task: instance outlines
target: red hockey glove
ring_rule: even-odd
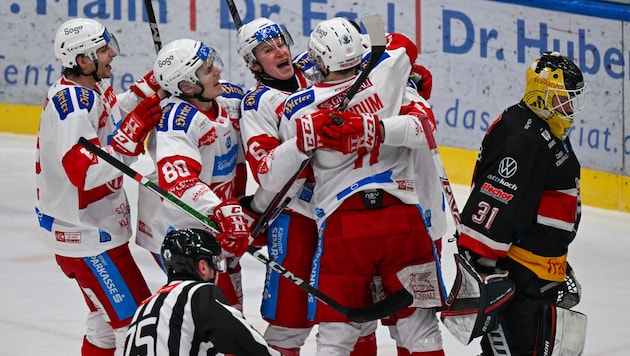
[[[411,69],[410,78],[416,85],[416,89],[419,95],[426,100],[430,99],[432,88],[432,77],[431,73],[427,68],[423,66],[418,64],[414,64]]]
[[[123,120],[120,126],[114,133],[111,143],[112,148],[118,152],[127,155],[136,156],[144,152],[144,140],[149,132],[157,125],[161,118],[161,114],[160,99],[156,94],[139,103],[135,109]]]
[[[267,237],[265,231],[258,232],[258,235],[253,235],[253,229],[256,225],[260,218],[261,214],[255,211],[252,206],[252,201],[255,195],[249,195],[243,197],[239,199],[239,204],[242,206],[245,217],[246,222],[249,229],[252,234],[253,241],[251,243],[252,246],[257,247],[262,247],[268,245]]]
[[[329,115],[339,124],[335,125],[329,125],[322,128],[321,145],[346,154],[356,152],[361,148],[370,150],[378,146],[382,141],[382,130],[378,116],[371,114],[360,114],[352,112],[333,112]]]
[[[325,109],[300,117],[295,120],[296,126],[296,131],[297,145],[299,150],[306,153],[318,148],[322,147],[320,141],[320,133],[323,127],[328,124],[333,124],[332,118],[329,115],[332,110]]]
[[[247,251],[250,233],[242,208],[234,197],[220,203],[214,210],[214,219],[221,228],[221,232],[216,237],[217,241],[221,244],[223,250],[236,256],[241,256]]]
[[[153,70],[151,70],[141,78],[138,79],[135,83],[131,85],[130,89],[140,98],[145,99],[151,96],[157,92],[160,88],[160,86],[156,79],[154,75]]]

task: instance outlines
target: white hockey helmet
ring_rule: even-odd
[[[240,27],[237,33],[237,53],[244,58],[245,62],[249,65],[256,61],[256,58],[253,52],[258,45],[278,36],[282,37],[287,46],[292,46],[293,42],[292,37],[286,29],[274,22],[264,17],[260,17]]]
[[[360,64],[364,51],[361,34],[349,21],[343,18],[338,17],[320,22],[311,33],[308,45],[308,53],[310,60],[316,64],[316,68],[323,69],[327,71],[337,71],[349,69]]]
[[[71,68],[77,65],[76,57],[79,55],[84,55],[90,58],[93,62],[97,61],[96,51],[107,44],[119,54],[119,47],[115,38],[102,24],[95,20],[83,18],[76,18],[66,22],[59,27],[55,35],[54,42],[54,52],[57,59],[59,59],[64,67]]]
[[[223,63],[218,53],[212,48],[205,45],[204,43],[190,39],[178,39],[167,44],[160,50],[154,63],[154,74],[158,82],[163,89],[176,96],[182,94],[182,92],[179,87],[179,83],[183,81],[187,81],[195,83],[199,80],[196,74],[197,69],[207,60],[213,60],[213,66],[223,69]]]

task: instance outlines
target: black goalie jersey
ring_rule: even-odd
[[[565,275],[568,246],[575,236],[580,216],[580,199],[579,192],[580,166],[568,138],[563,141],[556,139],[549,131],[546,124],[522,102],[505,110],[499,118],[492,124],[483,140],[474,172],[471,193],[461,214],[462,224],[458,244],[484,257],[494,260],[508,257],[526,267],[543,280],[563,281]]]
[[[269,348],[261,335],[246,322],[241,312],[229,306],[221,290],[212,283],[193,281],[174,281],[160,289],[157,293],[148,299],[138,308],[128,329],[125,345],[125,355],[158,355],[215,355],[220,353],[257,356],[264,355],[280,355],[275,351]]]

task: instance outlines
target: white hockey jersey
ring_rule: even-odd
[[[116,95],[108,80],[101,80],[95,88],[85,88],[63,77],[49,88],[38,131],[36,171],[37,199],[37,211],[41,226],[52,234],[51,240],[55,254],[72,257],[94,256],[127,242],[131,236],[130,207],[123,186],[123,174],[117,169],[94,155],[77,143],[80,137],[86,138],[113,156],[129,164],[137,159],[116,153],[108,144],[117,125],[141,100],[131,91]]]
[[[414,46],[403,34],[388,34],[388,47],[346,110],[351,111],[373,113],[379,116],[384,126],[384,142],[379,148],[366,153],[362,152],[345,155],[335,151],[324,149],[315,150],[312,162],[316,183],[314,194],[315,214],[319,225],[346,199],[357,191],[369,189],[382,189],[408,204],[418,204],[418,197],[415,188],[415,172],[416,168],[413,149],[428,149],[418,116],[424,115],[423,107],[415,105],[416,99],[421,99],[416,92],[414,100],[404,97],[413,93],[405,89],[411,66],[417,52]],[[294,119],[318,110],[338,107],[355,80],[356,76],[346,80],[328,82],[315,85],[304,91],[293,94],[286,101],[280,125],[280,135],[283,140],[294,139],[296,130]],[[276,164],[276,159],[266,163],[270,165]],[[416,115],[398,115],[402,112]]]
[[[135,240],[137,244],[155,254],[159,254],[164,237],[169,227],[174,226],[174,222],[170,220],[170,216],[187,217],[186,213],[180,212],[169,211],[164,218],[158,211],[163,202],[161,198],[153,192],[149,191],[146,187],[138,186],[138,220]],[[215,99],[218,104],[225,110],[235,130],[238,132],[240,125],[240,107],[244,92],[242,88],[228,81],[221,80],[223,87],[223,94]],[[150,156],[154,164],[153,170],[145,176],[153,182],[158,183],[158,176],[155,165],[156,159],[156,129],[154,129],[149,136],[147,142],[147,152]],[[237,166],[240,164],[245,165],[243,146],[239,141],[238,148]],[[241,179],[246,182],[246,168],[238,173],[245,175]],[[164,99],[162,106],[167,105],[168,101]],[[167,201],[163,204],[170,204]],[[172,209],[179,209],[173,206]],[[196,222],[195,227],[200,223]],[[240,140],[240,135],[236,135]],[[239,181],[234,183],[238,185]]]
[[[242,120],[241,133],[246,149],[246,157],[254,177],[259,186],[253,203],[260,212],[264,211],[275,195],[295,172],[294,166],[305,159],[306,155],[298,150],[295,144],[282,144],[279,132],[279,123],[285,100],[291,93],[273,88],[260,83],[248,90],[241,104],[242,112]],[[310,204],[309,192],[312,192],[312,185],[305,185],[306,178],[300,178],[294,185],[296,190],[303,190],[302,195],[303,199],[293,199],[286,207],[313,219],[313,210]],[[310,83],[303,74],[299,66],[294,62],[297,83],[300,89],[306,88]],[[273,152],[274,162],[278,162],[273,168],[278,171],[272,175],[267,168],[266,162],[271,151]],[[282,175],[283,179],[277,179],[278,175]]]
[[[163,117],[156,128],[155,145],[157,172],[159,185],[199,212],[211,217],[214,208],[222,201],[234,197],[236,170],[239,154],[239,138],[225,109],[215,100],[209,112],[202,112],[195,106],[177,97],[170,97],[163,106]],[[180,209],[165,201],[160,208],[160,217],[170,226],[178,228],[199,227],[204,228],[203,224]],[[166,231],[162,231],[161,236],[165,235]]]

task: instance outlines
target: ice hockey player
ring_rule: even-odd
[[[235,192],[238,179],[236,167],[239,161],[240,138],[226,110],[217,101],[224,89],[220,76],[223,64],[219,55],[216,51],[202,42],[190,39],[179,39],[166,44],[159,52],[154,65],[155,76],[161,87],[172,95],[162,103],[162,119],[156,128],[154,146],[149,149],[154,150],[159,187],[169,191],[197,211],[206,214],[217,223],[221,231],[217,238],[229,258],[241,256],[247,249],[250,234]],[[222,288],[232,306],[242,309],[242,294],[240,264],[217,279],[217,285]],[[203,224],[165,201],[160,207],[160,218],[168,223],[171,228],[196,227],[203,228]]]
[[[241,131],[248,161],[254,178],[259,185],[256,194],[242,201],[247,210],[259,214],[263,212],[282,185],[268,177],[269,170],[284,170],[281,166],[268,167],[265,162],[268,154],[281,144],[278,132],[279,116],[285,99],[291,93],[307,87],[310,83],[292,61],[291,48],[293,42],[289,32],[278,24],[266,18],[258,18],[240,27],[237,33],[238,52],[257,81],[256,85],[248,90],[241,105]],[[310,272],[310,263],[316,247],[316,229],[310,199],[314,181],[300,178],[295,188],[303,190],[263,234],[255,237],[259,245],[268,245],[270,258],[284,266],[298,277],[307,280]],[[297,356],[311,330],[313,323],[307,319],[307,296],[306,292],[271,269],[267,269],[261,311],[262,317],[269,323],[264,334],[266,341],[275,349],[280,351],[286,356]],[[285,170],[284,174],[293,175]]]
[[[182,229],[170,231],[163,240],[161,255],[168,277],[168,283],[139,306],[127,333],[125,345],[125,356],[162,355],[202,355],[229,354],[245,356],[281,355],[269,347],[263,338],[245,319],[242,312],[230,306],[222,290],[213,283],[217,275],[226,271],[227,262],[221,251],[221,246],[210,233],[201,229]]]
[[[446,326],[465,344],[477,336],[483,335],[481,343],[483,355],[503,354],[520,355],[580,355],[584,346],[586,315],[569,309],[579,301],[579,290],[567,290],[568,284],[578,285],[567,263],[569,245],[575,238],[581,214],[580,193],[580,165],[571,145],[568,135],[578,114],[583,110],[585,102],[585,84],[581,71],[571,60],[557,52],[545,52],[526,69],[524,94],[520,102],[505,109],[489,128],[482,142],[474,173],[471,192],[461,214],[462,224],[457,243],[461,253],[457,265],[469,267],[460,269],[460,277],[473,281],[480,298],[479,312],[469,315],[457,315],[458,293],[451,292],[451,310],[441,314]],[[497,279],[505,286],[504,290],[494,291]],[[459,294],[469,293],[463,286]],[[472,327],[460,328],[464,323]],[[498,344],[504,349],[496,350]]]
[[[121,172],[93,155],[77,142],[83,137],[112,155],[131,164],[144,150],[144,138],[160,119],[159,97],[154,95],[157,88],[151,71],[133,85],[130,90],[116,95],[109,81],[112,75],[112,62],[119,52],[118,45],[113,35],[100,23],[92,19],[76,18],[63,23],[56,32],[53,45],[55,55],[64,67],[63,74],[48,90],[38,134],[36,172],[38,217],[41,227],[45,229],[59,266],[66,276],[75,280],[80,288],[89,310],[86,323],[86,332],[81,350],[82,355],[121,355],[127,326],[137,305],[150,295],[150,291],[130,252],[128,242],[132,235],[130,206],[123,188],[123,176]]]
[[[421,99],[415,92],[404,89],[418,50],[412,42],[402,34],[388,34],[388,49],[344,112],[332,112],[345,97],[345,91],[354,83],[363,52],[360,34],[347,19],[334,18],[319,23],[310,35],[309,56],[321,73],[323,81],[304,91],[291,95],[286,102],[280,129],[281,137],[296,137],[295,143],[304,156],[313,155],[312,166],[316,183],[313,196],[319,232],[318,244],[311,274],[311,283],[343,304],[357,307],[372,304],[371,282],[376,275],[382,278],[385,295],[407,288],[414,298],[411,306],[397,314],[396,329],[400,341],[398,353],[402,355],[443,355],[442,342],[435,309],[442,306],[443,289],[432,242],[418,207],[418,197],[413,187],[416,167],[411,156],[415,149],[428,149],[419,119],[427,115],[421,106],[407,95],[415,94],[415,99]],[[311,300],[309,314],[319,324],[317,338],[317,355],[348,355],[363,326],[348,320],[322,303]]]

